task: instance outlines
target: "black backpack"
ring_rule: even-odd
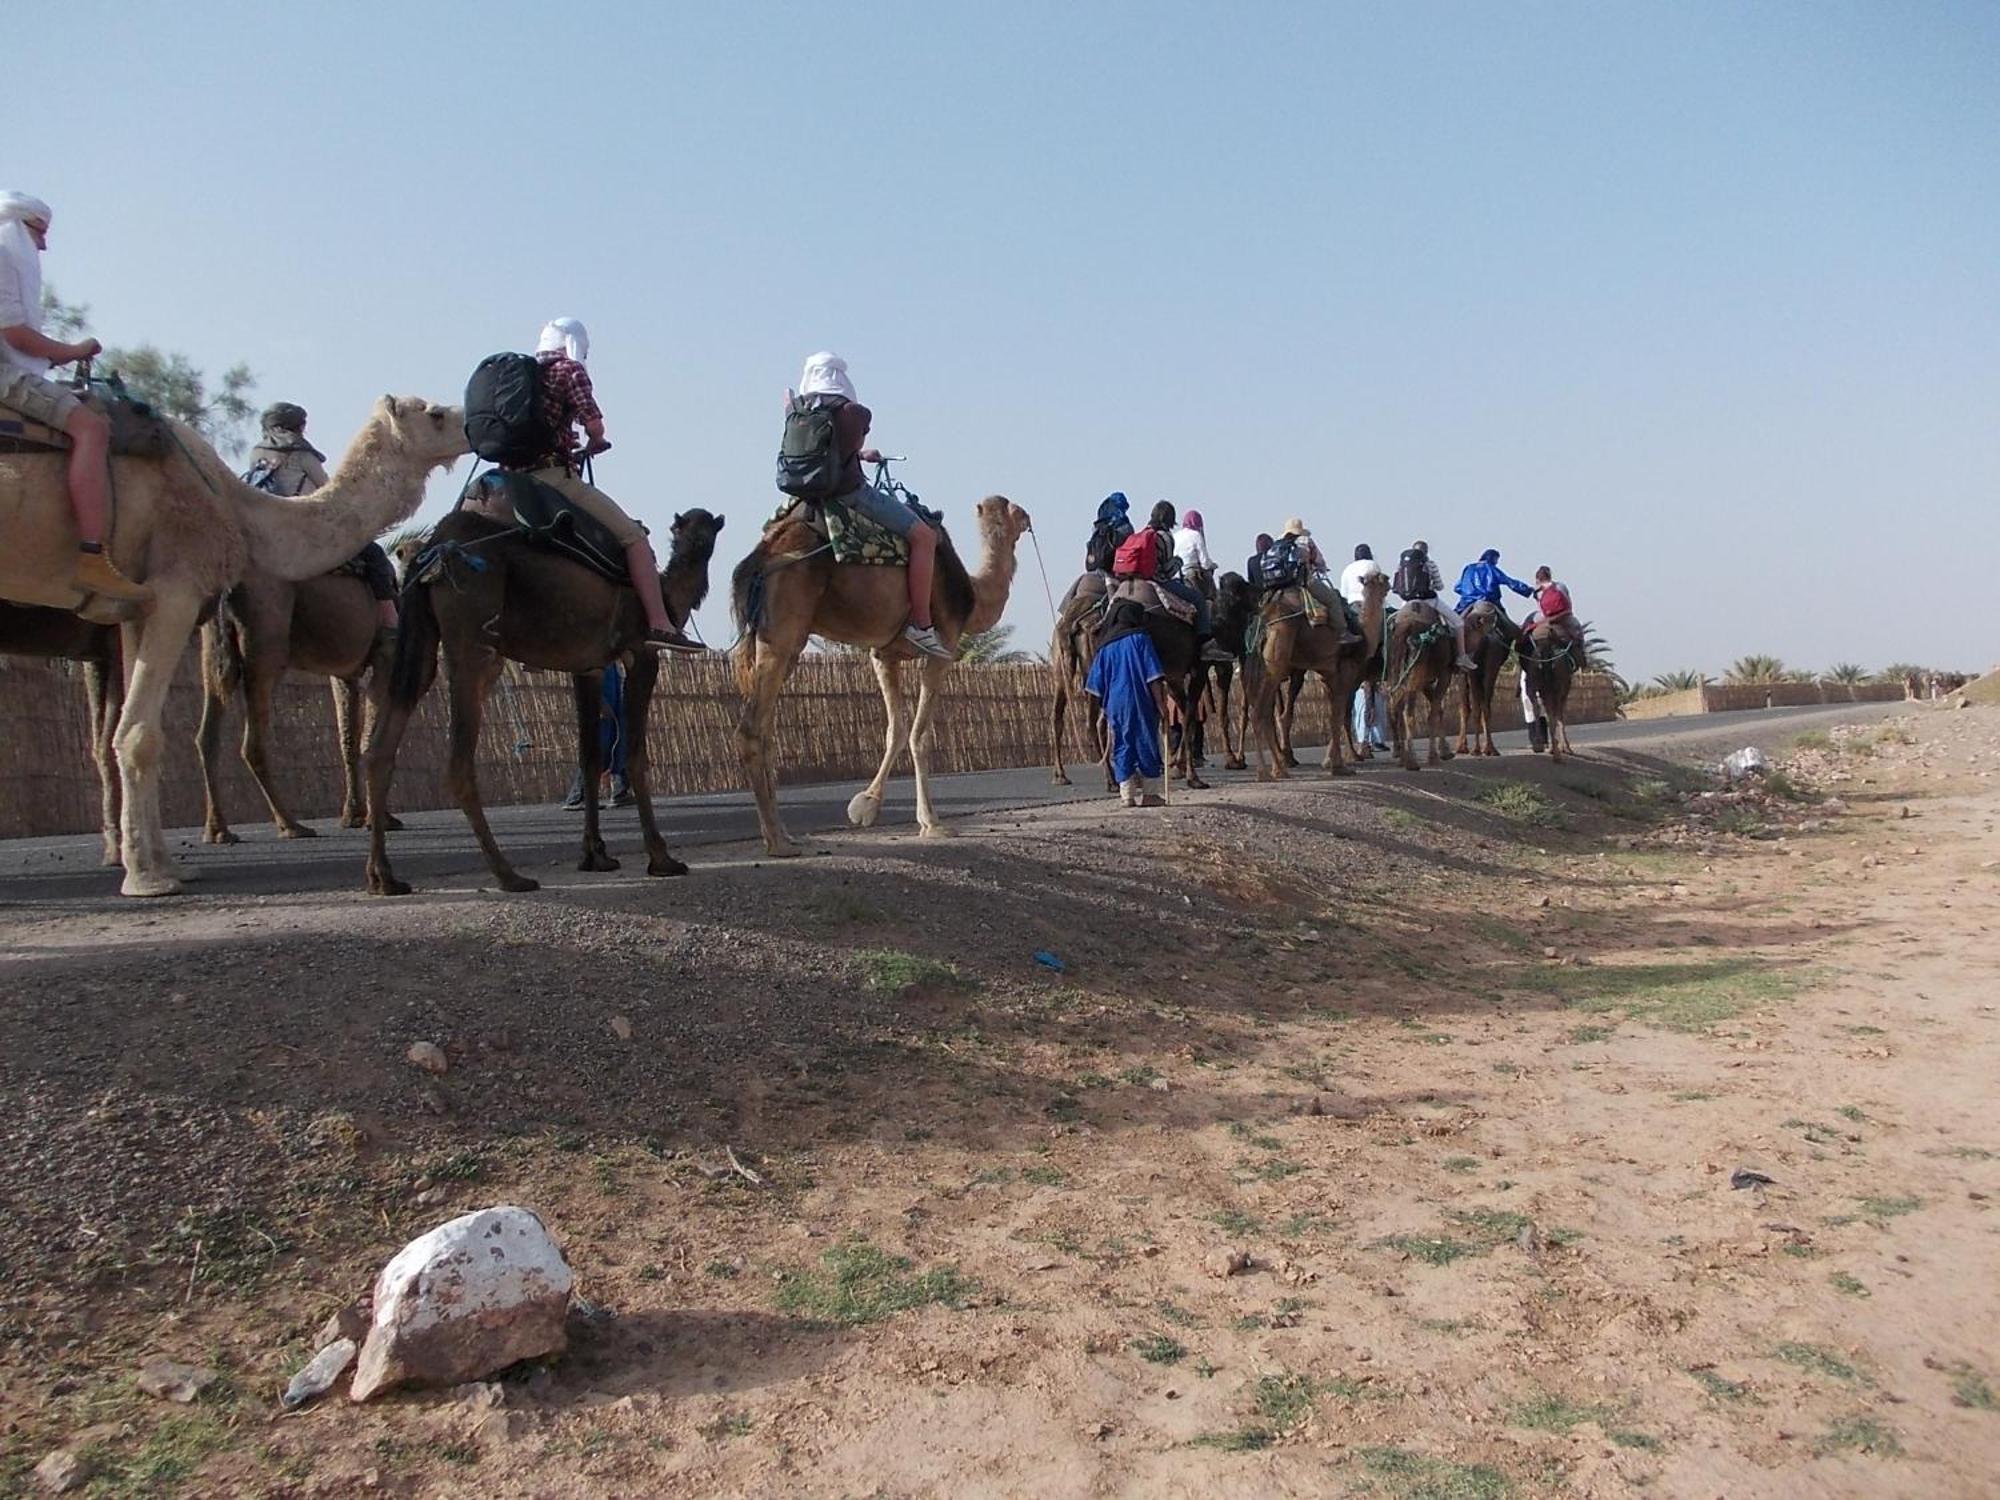
[[[817,500],[829,499],[842,492],[843,466],[840,458],[837,431],[837,413],[845,403],[838,398],[795,398],[787,409],[776,469],[776,485],[782,492],[802,499]]]
[[[1301,581],[1304,571],[1304,560],[1296,538],[1288,535],[1277,539],[1253,561],[1251,583],[1258,588],[1268,590],[1294,586]]]
[[[1392,582],[1392,590],[1405,602],[1434,600],[1438,594],[1430,581],[1428,554],[1411,548],[1401,553],[1397,569]]]
[[[1095,522],[1086,545],[1085,560],[1086,568],[1090,571],[1109,574],[1112,569],[1119,540],[1116,522],[1109,520],[1100,520]]]
[[[543,461],[557,449],[556,438],[542,410],[540,364],[534,356],[520,353],[498,353],[481,360],[467,384],[464,403],[464,422],[468,444],[477,456],[504,468],[529,468]]]

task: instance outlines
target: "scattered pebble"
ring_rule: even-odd
[[[427,1041],[418,1041],[411,1044],[406,1052],[406,1060],[415,1066],[435,1076],[441,1076],[447,1071],[448,1063],[445,1053],[437,1044]]]

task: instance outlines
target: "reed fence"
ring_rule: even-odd
[[[66,663],[0,657],[0,838],[88,832],[98,828],[98,804],[80,670]],[[865,659],[832,656],[801,659],[780,702],[775,754],[781,783],[863,779],[872,774],[884,746],[884,716],[872,667]],[[932,765],[948,773],[1048,763],[1050,669],[1037,665],[965,665],[950,672],[933,728]],[[575,766],[576,715],[570,681],[558,675],[512,668],[488,700],[479,760],[480,789],[490,805],[544,802],[561,797]],[[711,658],[665,660],[647,737],[656,788],[662,795],[730,791],[742,786],[733,733],[740,699],[726,660]],[[340,811],[342,774],[328,685],[322,679],[288,675],[275,695],[269,744],[281,795],[298,818],[325,818]],[[167,827],[199,825],[203,815],[202,781],[192,743],[202,699],[191,654],[167,696],[162,798]],[[422,703],[400,754],[391,801],[401,811],[453,806],[445,784],[446,696],[442,683]],[[233,706],[224,736],[221,777],[224,813],[233,824],[255,823],[268,815],[240,755],[241,711]],[[1616,716],[1610,681],[1586,673],[1573,692],[1579,722]],[[1314,685],[1302,703],[1296,732],[1301,745],[1323,743],[1329,729],[1324,694]],[[1496,728],[1520,727],[1520,712],[1511,674],[1496,693]],[[1065,750],[1074,764],[1078,739],[1072,730]]]

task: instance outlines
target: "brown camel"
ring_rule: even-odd
[[[651,794],[646,718],[659,673],[659,655],[641,645],[648,625],[636,592],[537,545],[505,523],[462,507],[439,522],[403,588],[401,630],[384,707],[372,723],[365,758],[370,836],[365,888],[377,895],[408,895],[412,887],[394,876],[386,851],[387,799],[397,753],[415,708],[436,678],[440,645],[447,663],[450,704],[448,781],[502,890],[532,892],[539,884],[514,870],[493,838],[477,785],[476,758],[485,701],[507,661],[572,675],[578,721],[578,753],[586,795],[581,871],[617,870],[599,832],[598,771],[602,671],[612,662],[629,656],[624,702],[629,784],[635,797],[651,876],[674,876],[688,868],[670,854],[657,828]],[[664,602],[677,629],[706,596],[710,561],[724,518],[693,508],[674,518],[670,561],[659,579]]]
[[[928,762],[930,724],[950,659],[925,656],[918,662],[919,688],[914,716],[906,719],[900,672],[916,653],[900,637],[908,616],[908,587],[905,567],[834,563],[821,533],[795,508],[766,527],[758,544],[732,573],[732,608],[740,634],[732,659],[743,701],[736,730],[739,753],[767,852],[775,857],[794,857],[803,851],[788,835],[778,815],[770,740],[780,693],[809,636],[872,649],[872,659],[885,704],[887,731],[884,757],[872,782],[848,803],[850,824],[870,827],[877,819],[886,782],[906,745],[912,762],[919,827],[925,836],[948,835],[931,802]],[[1026,512],[1001,495],[978,501],[974,516],[983,551],[979,572],[971,575],[940,528],[932,593],[934,627],[941,640],[954,651],[963,635],[993,627],[1003,614],[1014,576],[1018,540],[1032,525]]]
[[[1098,761],[1104,768],[1104,791],[1118,791],[1118,782],[1112,773],[1112,747],[1101,704],[1083,689],[1090,678],[1090,664],[1098,652],[1095,613],[1063,619],[1050,643],[1050,679],[1055,688],[1050,701],[1050,734],[1056,787],[1070,785],[1070,770],[1062,762],[1062,722],[1073,697],[1077,699]],[[1146,610],[1146,633],[1159,657],[1167,695],[1181,723],[1180,746],[1173,755],[1183,787],[1205,793],[1208,787],[1194,766],[1194,734],[1187,729],[1194,720],[1194,696],[1203,661],[1191,626],[1162,610]]]
[[[1492,602],[1481,601],[1465,614],[1466,633],[1477,670],[1460,674],[1460,730],[1455,750],[1459,754],[1499,755],[1491,730],[1492,705],[1498,680],[1512,650],[1499,628],[1500,611]]]
[[[241,755],[262,792],[282,838],[311,838],[317,831],[294,818],[282,803],[266,754],[273,694],[287,669],[330,678],[344,777],[341,827],[358,828],[365,823],[365,801],[359,769],[362,679],[368,676],[370,717],[379,717],[386,685],[390,636],[380,630],[376,603],[364,580],[343,571],[292,583],[251,571],[200,632],[204,705],[196,739],[204,777],[206,841],[218,844],[235,844],[239,837],[229,829],[221,806],[218,744],[227,707],[241,687],[246,709]]]
[[[1266,595],[1260,612],[1261,630],[1257,654],[1261,666],[1254,715],[1266,764],[1259,764],[1259,780],[1287,778],[1289,743],[1280,744],[1278,720],[1279,689],[1297,673],[1317,674],[1328,693],[1331,721],[1324,767],[1329,778],[1352,773],[1342,762],[1342,727],[1353,692],[1365,676],[1370,658],[1381,648],[1383,607],[1390,586],[1387,576],[1376,572],[1364,580],[1361,641],[1343,647],[1344,618],[1314,625],[1306,620],[1304,590],[1289,587]]]
[[[1213,685],[1225,747],[1224,769],[1247,770],[1244,752],[1248,747],[1250,702],[1252,695],[1243,658],[1246,629],[1256,606],[1247,581],[1236,572],[1221,573],[1217,586],[1213,617],[1214,640],[1231,655],[1231,662],[1205,664],[1205,675]],[[1232,718],[1232,695],[1240,668],[1245,671],[1241,694],[1236,696],[1235,718]],[[1197,735],[1197,749],[1202,748],[1203,733]]]
[[[1445,741],[1443,702],[1454,671],[1457,652],[1455,634],[1430,604],[1418,602],[1404,604],[1396,613],[1390,629],[1384,688],[1389,694],[1388,716],[1398,757],[1405,770],[1419,770],[1412,743],[1416,734],[1415,714],[1420,703],[1427,705],[1429,748],[1426,764],[1435,767],[1453,756]]]
[[[166,895],[181,888],[161,827],[159,763],[164,750],[162,715],[168,687],[206,605],[234,586],[251,566],[283,579],[308,579],[333,569],[374,536],[416,510],[431,470],[447,467],[467,450],[461,410],[413,398],[384,396],[344,456],[331,482],[308,499],[276,499],[240,481],[200,435],[182,423],[166,423],[172,437],[164,457],[115,457],[110,464],[117,507],[109,550],[119,571],[154,590],[145,612],[122,626],[127,692],[115,735],[121,782],[121,847],[125,895]],[[0,599],[72,610],[87,602],[69,585],[78,542],[67,490],[65,453],[0,454],[0,529],[10,540],[0,557]]]
[[[1576,673],[1580,670],[1579,649],[1576,644],[1544,624],[1524,634],[1520,656],[1530,695],[1548,721],[1548,750],[1552,761],[1560,762],[1565,754],[1574,754],[1566,729],[1567,700]]]
[[[120,790],[115,759],[114,734],[123,697],[118,628],[94,624],[69,611],[0,603],[0,654],[72,660],[82,664],[91,734],[92,757],[99,783],[104,866],[120,864],[119,822]]]

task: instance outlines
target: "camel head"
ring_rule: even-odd
[[[464,431],[464,418],[462,408],[431,403],[419,397],[385,395],[377,401],[370,422],[394,449],[421,464],[425,471],[435,468],[447,468],[470,450]]]
[[[997,553],[1012,554],[1021,536],[1032,529],[1031,519],[1026,511],[1003,496],[991,495],[978,502],[975,508],[978,529],[986,545]]]
[[[686,559],[705,568],[712,556],[718,535],[724,527],[726,519],[698,507],[675,515],[671,529],[671,556],[676,561]]]
[[[1365,576],[1363,580],[1364,603],[1368,606],[1379,608],[1384,604],[1391,588],[1392,580],[1387,573],[1378,570]]]
[[[694,507],[675,516],[672,524],[670,558],[661,576],[662,588],[671,612],[678,610],[683,620],[703,601],[708,591],[710,566],[718,535],[725,525],[725,517]]]

